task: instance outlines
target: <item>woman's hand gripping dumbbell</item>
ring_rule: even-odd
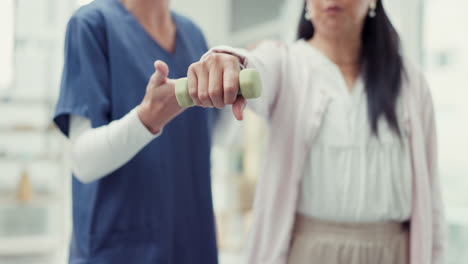
[[[226,105],[232,105],[232,110],[235,116],[239,120],[243,120],[242,112],[246,105],[245,99],[251,99],[258,98],[261,94],[262,87],[260,77],[257,71],[253,69],[240,69],[238,58],[229,54],[217,53],[211,53],[206,56],[200,61],[192,64],[189,68],[187,78],[177,79],[175,91],[177,100],[181,107],[187,107],[195,105],[206,107],[211,107],[222,108]]]
[[[258,72],[252,69],[240,70],[238,59],[232,55],[224,54],[216,54],[214,53],[206,56],[202,61],[192,64],[189,69],[187,78],[173,80],[168,78],[169,68],[164,62],[158,61],[154,63],[155,71],[147,84],[145,97],[138,107],[139,118],[142,122],[151,132],[155,134],[161,130],[168,122],[183,111],[183,108],[195,105],[206,107],[216,107],[221,108],[228,104],[232,104],[232,111],[237,120],[243,120],[243,110],[246,104],[245,98],[249,99],[258,98],[261,94],[261,82]]]

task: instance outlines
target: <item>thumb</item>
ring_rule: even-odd
[[[232,111],[234,115],[237,120],[242,121],[243,119],[243,111],[247,103],[245,98],[241,96],[239,96],[233,104],[232,107]]]
[[[154,63],[155,73],[155,79],[154,79],[156,87],[157,86],[159,86],[163,84],[167,81],[167,77],[169,73],[169,69],[166,63],[162,61],[158,60]]]

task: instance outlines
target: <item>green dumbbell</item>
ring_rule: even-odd
[[[260,97],[262,89],[262,85],[259,73],[254,69],[245,69],[240,71],[239,78],[239,82],[240,88],[238,94],[242,96],[247,99],[252,99]],[[188,86],[187,78],[182,78],[175,81],[175,93],[178,104],[182,107],[189,107],[194,105],[189,93]]]

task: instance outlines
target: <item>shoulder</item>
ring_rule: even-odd
[[[97,42],[102,49],[106,44],[106,36],[107,28],[106,17],[115,14],[117,10],[115,5],[114,0],[95,0],[89,4],[83,6],[76,10],[69,20],[67,27],[67,39],[80,43],[93,42]]]
[[[195,24],[192,20],[185,16],[173,11],[171,11],[174,19],[175,19],[177,23],[180,28],[181,29],[190,34],[195,34],[198,36],[203,38],[203,34],[202,31],[199,26]]]
[[[285,57],[287,57],[290,46],[287,44],[281,41],[277,40],[261,40],[249,46],[248,49],[249,50],[253,51],[253,54],[257,56],[270,58],[272,60],[283,61]]]
[[[184,39],[185,39],[184,43],[190,45],[190,49],[194,50],[196,53],[196,59],[199,59],[208,49],[208,45],[206,40],[202,31],[193,21],[186,17],[175,12],[171,11],[172,15],[177,27],[177,31],[179,31],[179,35]]]
[[[264,50],[268,50],[274,52],[279,52],[288,50],[291,46],[289,45],[284,42],[279,40],[267,39],[265,40],[261,40],[252,44],[247,48],[250,50],[257,49]]]
[[[424,74],[421,69],[412,62],[412,61],[405,57],[403,57],[403,65],[404,69],[403,76],[403,86],[404,92],[406,92],[413,100],[417,100],[418,102],[423,103],[431,99],[431,91],[427,80]]]
[[[77,26],[86,27],[93,30],[103,30],[105,26],[105,17],[110,13],[112,13],[115,3],[111,0],[95,0],[90,3],[81,7],[74,12],[69,21],[69,26]]]
[[[104,15],[107,11],[108,8],[111,3],[110,1],[100,0],[95,0],[88,4],[81,7],[75,11],[70,20],[77,20],[90,23],[95,23],[103,20]]]
[[[432,94],[430,89],[429,84],[422,71],[410,61],[406,58],[403,58],[405,72],[403,78],[402,95],[406,98],[407,106],[411,109],[413,109],[412,113],[416,115],[415,119],[417,119],[424,124],[428,124],[432,120],[434,119],[434,104]]]

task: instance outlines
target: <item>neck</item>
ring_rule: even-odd
[[[162,29],[166,28],[166,30],[173,27],[173,23],[169,7],[169,0],[120,0],[125,7],[143,24],[148,26],[152,28],[157,28]]]
[[[329,36],[316,32],[315,36],[308,42],[312,45],[320,50],[331,60],[336,64],[341,67],[356,66],[360,64],[360,55],[362,44],[360,34],[341,34],[338,36]]]
[[[175,48],[176,25],[174,24],[169,7],[169,0],[120,0],[125,7],[132,13],[147,32],[163,49],[169,52],[174,52]]]

